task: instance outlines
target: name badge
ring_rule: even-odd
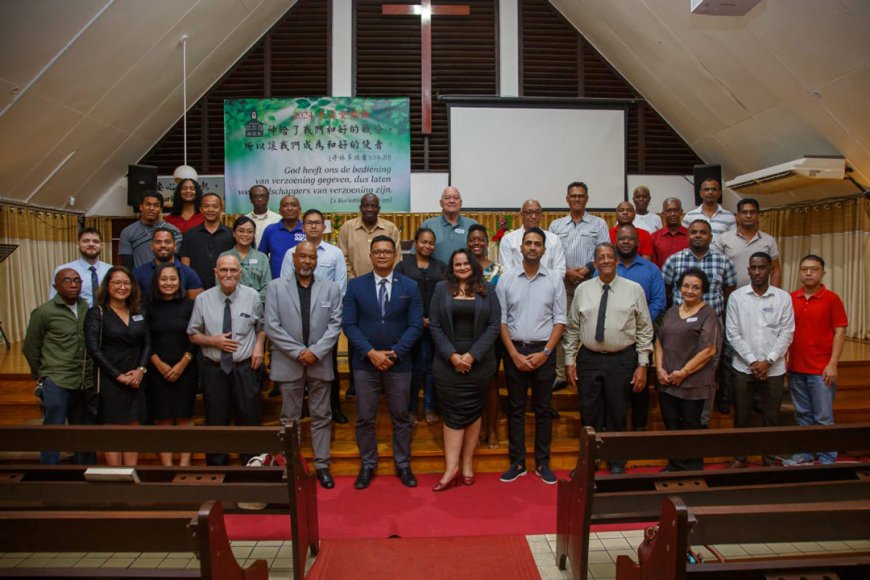
[[[140,322],[144,320],[144,319],[143,315],[136,314],[138,315],[134,315],[131,317],[134,322]]]
[[[698,317],[690,317],[686,319],[687,324],[688,323],[695,322],[698,320]]]
[[[465,229],[463,228],[457,228],[453,231],[458,234],[465,234]]]
[[[774,312],[774,308],[772,307],[765,307],[761,310],[766,313],[772,313]]]
[[[294,236],[295,241],[305,241],[306,238],[304,233],[295,233]]]
[[[252,265],[254,264],[258,264],[258,259],[256,258],[250,258],[248,261],[248,263]]]
[[[322,301],[321,303],[321,307],[324,308],[329,308],[331,307],[331,303],[328,301]]]

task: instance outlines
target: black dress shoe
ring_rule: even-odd
[[[560,418],[560,414],[559,413],[552,405],[548,411],[549,416],[552,420],[556,420]]]
[[[268,397],[271,398],[276,398],[280,396],[281,396],[281,392],[280,387],[278,383],[275,383],[270,391],[269,390]]]
[[[350,385],[347,389],[345,393],[345,401],[354,399],[356,394],[356,390],[354,385]]]
[[[318,480],[321,486],[325,489],[330,489],[334,488],[335,484],[333,479],[327,467],[322,469],[317,469],[316,474]]]
[[[354,485],[355,489],[361,490],[367,488],[370,484],[375,475],[375,468],[363,467],[360,470],[359,474],[355,481]]]
[[[553,385],[553,392],[558,392],[556,391],[564,390],[568,385],[567,381],[563,380],[556,380]]]
[[[716,402],[716,410],[721,414],[730,414],[730,401],[722,399],[718,399]]]
[[[332,421],[338,424],[344,424],[348,423],[348,419],[342,411],[340,407],[334,407],[331,412],[332,417]]]
[[[401,481],[404,486],[413,488],[417,486],[417,481],[410,468],[406,468],[397,470],[397,475]]]

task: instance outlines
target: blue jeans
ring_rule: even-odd
[[[789,382],[789,390],[795,410],[797,424],[801,426],[810,425],[834,425],[833,404],[835,393],[835,385],[829,387],[824,383],[822,375],[813,375],[793,372],[788,374]],[[819,462],[823,464],[835,463],[837,456],[837,451],[818,453]],[[798,461],[810,462],[815,459],[811,453],[801,453],[794,456]]]
[[[65,389],[45,378],[42,385],[43,412],[45,425],[65,425],[68,419],[70,425],[96,425],[97,397],[96,389]],[[96,465],[96,454],[92,452],[75,452],[76,462],[81,465]],[[56,451],[42,451],[41,456],[41,464],[56,465],[60,463],[60,453]]]

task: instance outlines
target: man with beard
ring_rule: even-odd
[[[80,297],[86,301],[89,306],[93,307],[96,294],[103,279],[111,265],[98,259],[101,252],[101,237],[98,230],[90,226],[79,231],[77,245],[80,255],[79,259],[60,266],[54,271],[54,278],[63,269],[72,269],[76,271],[82,280]],[[54,298],[57,293],[56,286],[52,285],[49,292],[49,299]]]
[[[119,247],[119,256],[122,265],[131,270],[153,260],[154,256],[150,248],[150,243],[154,233],[159,228],[166,229],[172,233],[177,247],[182,246],[182,235],[177,228],[161,219],[161,212],[163,208],[164,198],[159,192],[149,191],[143,194],[139,205],[140,219],[124,228],[120,234]]]
[[[280,222],[271,225],[266,228],[257,249],[263,253],[268,255],[270,259],[270,266],[273,279],[279,278],[282,262],[287,251],[305,239],[302,223],[300,219],[301,206],[297,198],[292,195],[285,195],[281,200],[279,209],[282,218]]]
[[[688,247],[688,229],[682,225],[683,211],[681,201],[675,197],[670,197],[664,200],[662,208],[665,219],[665,226],[652,234],[653,250],[653,261],[659,268],[663,267],[666,260],[672,255]]]
[[[299,243],[292,251],[293,269],[290,274],[271,282],[267,288],[265,312],[265,331],[273,346],[270,377],[280,388],[283,400],[281,418],[282,423],[300,420],[304,395],[307,387],[316,474],[321,486],[327,489],[334,487],[334,481],[329,472],[330,444],[330,383],[333,379],[331,356],[340,333],[342,310],[341,290],[335,282],[315,274],[318,263],[318,246],[310,240]],[[306,213],[306,217],[315,215],[322,219],[319,214]]]
[[[524,202],[520,211],[523,226],[510,232],[503,237],[499,245],[499,262],[505,271],[522,267],[522,255],[521,250],[523,234],[533,228],[540,228],[543,215],[540,203],[536,200],[531,199]],[[564,251],[558,236],[551,232],[545,231],[547,250],[544,255],[542,265],[558,275],[560,279],[564,278],[565,272],[565,260]]]
[[[570,384],[577,386],[580,397],[580,410],[583,423],[599,431],[625,431],[631,391],[640,392],[646,388],[649,359],[652,350],[653,328],[645,295],[640,285],[617,275],[617,253],[611,243],[598,244],[595,253],[595,264],[597,276],[578,287],[569,314],[565,339],[566,373]],[[621,460],[611,460],[609,467],[611,474],[623,473],[625,462]]]
[[[636,213],[631,202],[625,201],[617,205],[615,212],[617,220],[617,224],[609,230],[609,237],[611,244],[616,244],[616,231],[619,226],[626,225],[632,225],[636,216]],[[637,230],[639,247],[638,251],[641,256],[649,260],[652,258],[653,250],[651,235],[645,230],[641,229]]]
[[[535,421],[535,473],[546,484],[556,484],[556,479],[549,465],[552,434],[552,416],[550,408],[556,371],[556,358],[553,352],[559,342],[566,323],[566,301],[564,284],[560,277],[540,265],[546,250],[546,236],[540,228],[532,228],[524,232],[522,242],[523,261],[521,267],[507,271],[502,275],[496,288],[501,310],[501,340],[505,347],[505,376],[509,397],[509,411],[508,422],[510,467],[501,475],[500,482],[511,482],[526,474],[525,411],[529,388],[531,389]]]
[[[760,204],[755,198],[742,198],[737,205],[737,227],[722,234],[714,239],[713,246],[721,253],[731,258],[735,265],[737,273],[737,287],[743,286],[750,283],[748,272],[749,257],[753,254],[759,252],[765,252],[772,257],[772,268],[770,276],[770,284],[776,287],[781,287],[781,265],[777,242],[772,236],[759,230]]]
[[[370,257],[370,244],[375,237],[384,235],[392,238],[398,248],[400,241],[400,232],[395,224],[379,217],[380,207],[378,196],[372,193],[361,196],[359,209],[360,217],[351,219],[342,224],[339,233],[339,247],[346,259],[348,280],[372,272],[372,263]],[[396,257],[397,263],[402,257],[398,253]]]
[[[153,276],[157,266],[164,263],[174,263],[178,270],[182,289],[192,299],[204,291],[201,280],[196,271],[184,264],[175,256],[176,246],[172,231],[167,228],[157,228],[154,232],[150,246],[154,259],[136,268],[132,273],[134,278],[140,286],[143,296],[148,296]]]

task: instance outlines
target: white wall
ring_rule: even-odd
[[[645,185],[650,189],[651,195],[650,211],[658,213],[662,211],[662,201],[669,197],[675,197],[681,200],[685,212],[695,207],[694,195],[693,176],[641,175],[628,175],[627,179],[629,200],[635,187]],[[599,207],[594,204],[594,200],[590,199],[589,207]]]

